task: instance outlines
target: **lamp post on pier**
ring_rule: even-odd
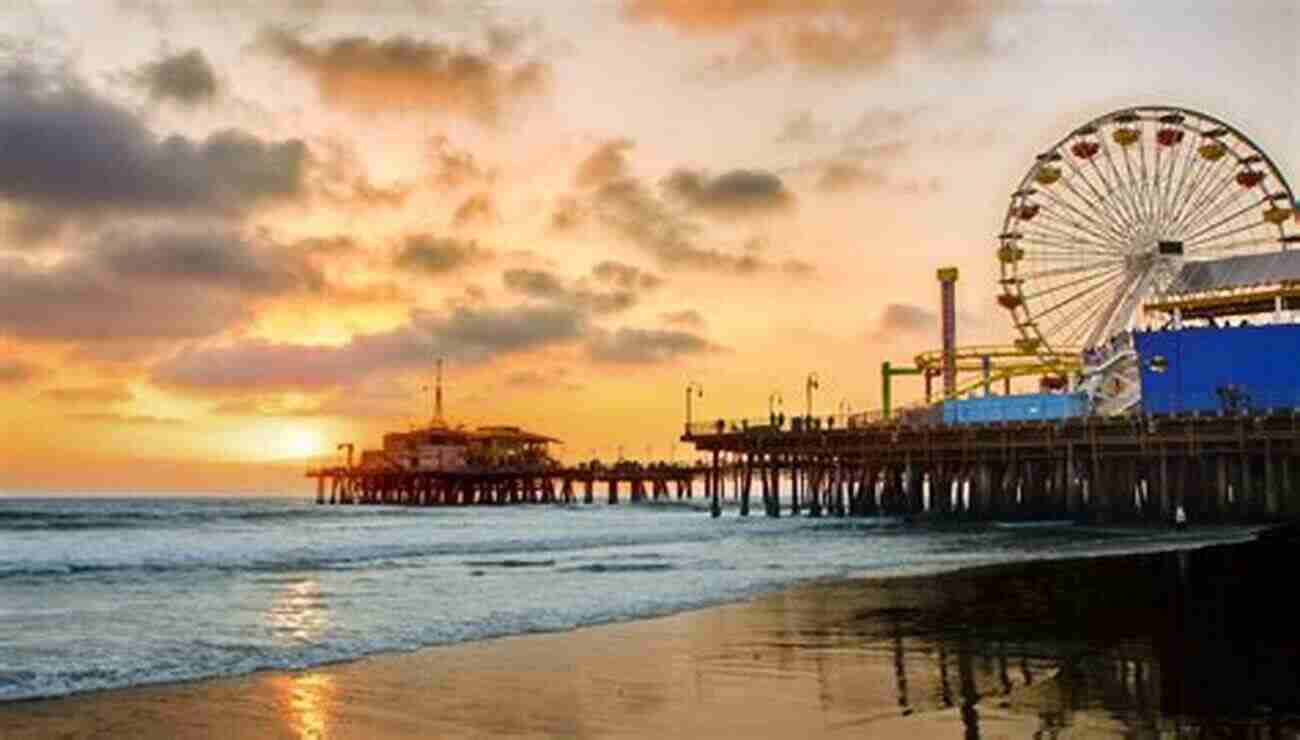
[[[783,397],[780,392],[774,391],[769,397],[769,416],[770,424],[774,427],[778,426],[777,421],[777,409],[783,407]]]
[[[686,414],[685,431],[687,436],[691,435],[692,409],[692,397],[698,398],[702,398],[702,387],[700,383],[691,380],[686,386],[685,391],[685,402]]]
[[[815,372],[811,372],[807,377],[805,386],[806,390],[806,398],[807,406],[806,417],[810,420],[813,414],[813,390],[819,389],[819,375]]]

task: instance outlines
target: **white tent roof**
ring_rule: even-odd
[[[1280,251],[1271,253],[1231,257],[1215,260],[1188,262],[1184,264],[1166,293],[1174,295],[1215,291],[1276,284],[1284,282],[1300,282],[1300,251]]]

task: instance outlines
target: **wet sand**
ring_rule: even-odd
[[[1216,547],[1190,552],[998,566],[936,576],[809,585],[742,603],[662,618],[432,649],[320,668],[0,705],[0,737],[241,737],[332,738],[441,737],[978,737],[1091,737],[1205,734],[1300,736],[1300,623],[1288,608],[1296,543],[1276,539],[1271,543]]]

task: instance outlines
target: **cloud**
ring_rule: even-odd
[[[22,385],[42,375],[44,370],[36,366],[19,360],[8,358],[0,358],[0,386],[17,385]]]
[[[562,281],[554,274],[543,270],[523,269],[512,269],[505,271],[502,275],[504,285],[511,290],[531,297],[549,299],[565,297],[568,292]]]
[[[813,264],[799,259],[790,258],[782,262],[781,267],[782,271],[791,276],[796,277],[809,277],[817,273],[817,269]]]
[[[330,205],[359,209],[398,208],[404,206],[414,187],[407,183],[393,183],[386,187],[377,185],[371,181],[366,167],[350,142],[336,137],[328,137],[314,143],[317,154],[312,164],[309,178],[317,194]]]
[[[911,304],[901,303],[892,303],[885,306],[877,326],[877,334],[889,334],[899,332],[917,332],[930,330],[937,327],[938,318],[936,313],[928,309]]]
[[[458,228],[462,228],[476,224],[489,225],[497,222],[498,216],[494,200],[491,194],[486,192],[481,192],[470,196],[460,204],[453,215],[453,225]]]
[[[48,78],[14,71],[0,78],[0,198],[18,204],[69,213],[100,209],[170,212],[177,209],[239,210],[265,199],[294,197],[301,192],[309,151],[300,139],[269,143],[238,129],[219,130],[198,141],[177,134],[159,140],[134,113],[105,100],[68,78]]]
[[[173,100],[185,105],[194,105],[209,101],[217,95],[218,81],[214,70],[201,49],[194,48],[187,51],[165,56],[156,61],[147,63],[128,75],[133,84],[147,91],[154,100]]]
[[[309,345],[247,340],[223,347],[185,349],[158,365],[151,376],[159,384],[196,390],[217,391],[270,390],[318,390],[355,384],[377,373],[427,368],[437,356],[454,362],[479,363],[576,340],[587,331],[586,315],[577,308],[562,305],[520,306],[505,308],[459,308],[444,316],[416,310],[407,324],[386,332],[355,335],[344,345]]]
[[[734,217],[783,210],[793,205],[795,199],[778,176],[766,171],[738,169],[713,177],[699,171],[682,168],[674,171],[662,183],[665,190],[691,207],[715,215]]]
[[[615,333],[599,332],[588,341],[587,350],[591,359],[597,362],[616,364],[655,364],[670,361],[684,355],[698,354],[719,349],[701,336],[686,331],[621,328]]]
[[[827,192],[840,192],[883,189],[889,182],[889,178],[883,171],[867,168],[857,161],[834,161],[826,164],[817,183],[818,188]]]
[[[570,288],[556,275],[548,271],[532,269],[512,269],[504,272],[502,276],[504,285],[510,290],[532,298],[552,301],[597,315],[615,313],[629,309],[637,303],[638,297],[634,289],[650,290],[657,286],[657,282],[652,281],[645,283],[635,280],[630,284],[611,291],[593,290],[580,281],[576,287]]]
[[[42,398],[61,403],[87,403],[94,404],[125,403],[134,400],[134,396],[127,387],[121,384],[105,384],[101,385],[77,387],[62,387],[47,389],[41,393]]]
[[[401,269],[437,275],[451,273],[473,264],[489,260],[493,255],[491,251],[479,246],[477,242],[445,237],[439,237],[429,234],[419,234],[406,237],[400,250],[394,259],[394,264]]]
[[[776,143],[786,143],[795,144],[813,141],[825,137],[829,132],[829,126],[816,121],[810,110],[804,110],[793,116],[787,120],[775,138]]]
[[[740,274],[752,274],[768,267],[763,261],[752,255],[735,256],[715,249],[700,246],[697,242],[699,227],[681,218],[637,180],[628,177],[608,182],[596,189],[591,200],[596,215],[602,223],[652,255],[665,267]]]
[[[110,412],[98,412],[94,413],[77,413],[65,415],[70,419],[81,422],[134,426],[176,426],[186,424],[183,419],[168,417],[161,417],[150,415],[127,415]]]
[[[625,0],[624,16],[635,22],[659,22],[688,34],[739,34],[745,47],[766,48],[773,58],[808,70],[842,72],[871,72],[897,60],[908,46],[961,58],[990,53],[989,33],[992,21],[1015,4],[1000,0],[738,0],[727,2],[698,2],[694,0]]]
[[[579,225],[584,220],[584,213],[581,205],[577,199],[571,196],[564,196],[557,199],[551,218],[551,228],[557,231],[568,231]]]
[[[536,61],[511,66],[492,52],[480,53],[398,35],[381,41],[362,36],[350,36],[315,45],[304,41],[297,31],[284,28],[265,29],[260,38],[261,48],[296,65],[315,80],[321,99],[333,106],[368,112],[426,106],[487,122],[496,121],[510,101],[544,94],[549,85],[550,66]]]
[[[624,138],[606,140],[590,155],[579,164],[574,179],[576,185],[582,189],[602,184],[611,180],[623,177],[627,174],[629,167],[626,152],[635,146],[632,140]]]
[[[0,332],[29,340],[75,340],[103,344],[123,340],[185,339],[209,336],[250,317],[250,300],[325,289],[325,281],[301,250],[250,239],[234,231],[137,230],[125,229],[106,233],[54,265],[39,265],[23,259],[0,260]]]
[[[654,290],[664,282],[661,277],[643,271],[638,267],[615,261],[608,260],[598,263],[592,270],[593,276],[604,283],[616,285],[624,289]]]
[[[444,189],[454,189],[475,184],[492,184],[499,174],[495,169],[485,168],[480,165],[472,152],[454,147],[445,135],[437,135],[430,139],[429,145],[432,168],[429,178],[434,185]]]
[[[582,385],[568,380],[568,371],[563,368],[554,368],[548,372],[543,372],[536,370],[525,370],[509,373],[505,378],[505,386],[533,390],[555,390],[574,391],[582,389]]]
[[[660,318],[666,324],[672,326],[678,326],[690,328],[702,328],[706,325],[706,321],[699,311],[691,309],[674,312],[668,312],[661,314]]]

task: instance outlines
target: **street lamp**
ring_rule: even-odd
[[[812,372],[807,376],[806,383],[807,416],[811,419],[813,410],[812,394],[814,390],[819,388],[819,378],[817,372]]]
[[[692,417],[692,397],[702,398],[702,387],[700,383],[693,381],[687,383],[685,390],[686,422],[686,432],[689,436]]]
[[[839,413],[844,416],[849,416],[852,412],[851,406],[847,398],[843,398],[840,402],[839,407]]]
[[[772,426],[777,426],[777,413],[776,409],[783,406],[783,397],[780,392],[774,391],[769,397],[769,419]]]

